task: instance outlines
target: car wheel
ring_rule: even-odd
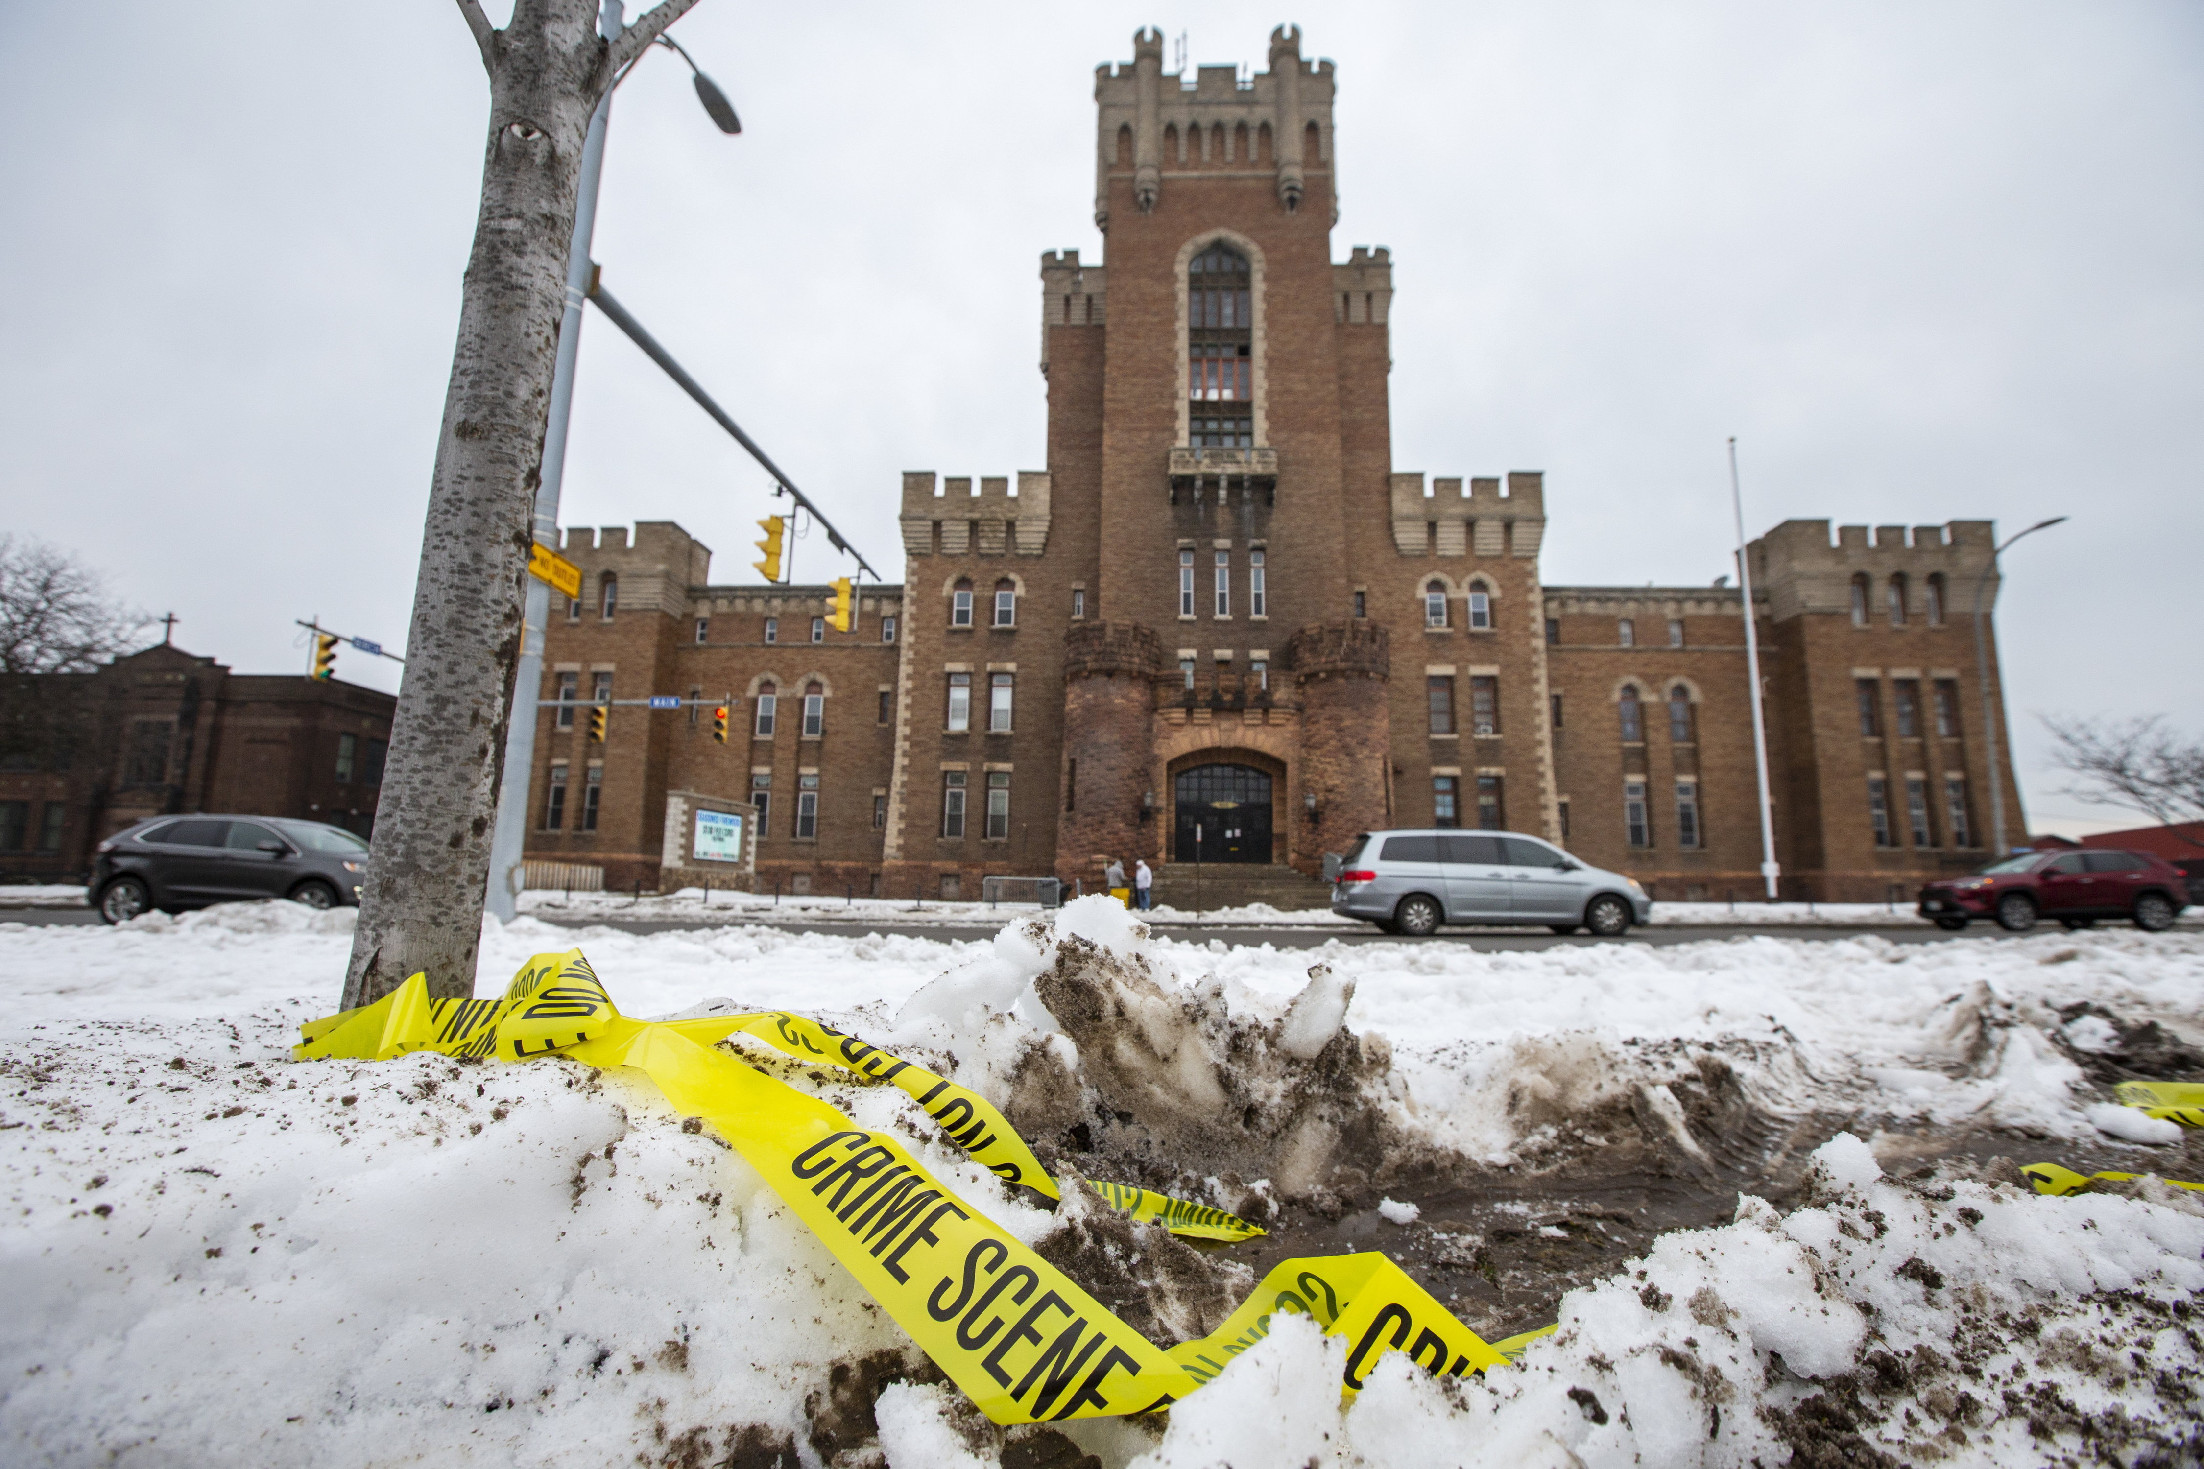
[[[1582,925],[1576,924],[1553,924],[1549,926],[1552,932],[1558,935],[1567,936],[1575,934]]]
[[[327,910],[337,906],[338,896],[333,886],[319,880],[310,880],[300,884],[289,893],[289,899],[316,910]]]
[[[2016,892],[2004,895],[1999,901],[1996,911],[1996,921],[2006,930],[2016,933],[2030,931],[2038,922],[2038,909],[2034,900],[2025,894]]]
[[[1938,917],[1934,921],[1938,928],[1947,931],[1960,931],[1967,927],[1969,920],[1964,917]]]
[[[2096,919],[2092,917],[2065,917],[2058,920],[2062,927],[2068,931],[2074,931],[2094,927]]]
[[[2137,899],[2132,914],[2133,921],[2138,928],[2148,932],[2159,932],[2171,927],[2175,921],[2177,913],[2171,901],[2160,893],[2146,893]]]
[[[1631,914],[1628,906],[1619,898],[1612,895],[1603,895],[1592,900],[1585,912],[1585,926],[1594,934],[1601,937],[1617,937],[1625,933],[1631,924]]]
[[[103,922],[112,925],[126,923],[147,911],[151,902],[149,890],[141,880],[134,877],[123,877],[112,882],[101,892],[98,904],[98,912]]]
[[[1439,926],[1444,916],[1438,904],[1428,896],[1416,894],[1403,899],[1396,909],[1393,922],[1395,933],[1417,937],[1430,936]]]

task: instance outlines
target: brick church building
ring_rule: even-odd
[[[1108,241],[1107,263],[1051,252],[1039,264],[1048,427],[1044,471],[974,478],[905,474],[900,518],[906,583],[866,589],[850,633],[827,628],[825,587],[712,585],[708,550],[667,521],[565,536],[586,588],[548,635],[546,701],[672,694],[731,702],[733,738],[714,741],[709,711],[614,710],[601,744],[570,707],[541,713],[529,858],[602,867],[607,886],[658,885],[671,792],[757,803],[756,880],[792,891],[978,897],[983,875],[1056,875],[1094,885],[1103,856],[1144,857],[1174,883],[1195,862],[1314,875],[1360,831],[1387,826],[1479,826],[1537,832],[1674,900],[1757,894],[1761,856],[1740,591],[1733,587],[1570,587],[1541,580],[1545,487],[1536,471],[1453,479],[1394,469],[1389,422],[1391,263],[1384,249],[1334,259],[1333,64],[1302,59],[1297,29],[1273,32],[1267,71],[1242,80],[1230,65],[1166,75],[1158,34],[1136,35],[1133,61],[1097,69],[1097,221]],[[1989,521],[1866,528],[1790,520],[1749,545],[1767,701],[1776,844],[1787,897],[1867,901],[1988,858],[1990,781],[2000,782],[2011,839],[2026,831],[2001,729],[1992,770],[1981,723],[2002,693],[1977,685],[1972,607],[1997,591]]]

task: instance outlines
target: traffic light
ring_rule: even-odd
[[[313,679],[325,681],[332,679],[339,639],[335,635],[318,634],[316,638],[316,649],[312,675]]]
[[[729,709],[725,704],[715,707],[714,716],[713,737],[715,741],[724,744],[728,741],[729,721]]]
[[[589,741],[602,744],[606,738],[609,710],[605,705],[600,704],[593,707],[591,711],[589,731]]]
[[[831,609],[827,617],[828,623],[838,631],[849,632],[854,622],[854,590],[851,578],[836,578],[831,584],[833,591]]]
[[[755,543],[763,554],[763,560],[753,563],[768,582],[780,582],[782,574],[787,517],[771,516],[757,522],[766,533],[765,539]]]

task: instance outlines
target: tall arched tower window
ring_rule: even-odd
[[[1202,250],[1188,264],[1189,443],[1191,447],[1246,448],[1253,446],[1253,331],[1251,268],[1247,258],[1221,241]]]

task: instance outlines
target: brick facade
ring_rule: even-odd
[[[827,588],[711,586],[708,551],[668,522],[568,535],[565,553],[585,570],[585,597],[548,633],[546,700],[569,674],[583,698],[609,673],[615,699],[665,693],[731,700],[736,738],[712,742],[708,714],[616,709],[603,745],[544,710],[529,857],[602,864],[608,886],[656,886],[668,790],[769,801],[756,865],[759,884],[920,897],[977,896],[988,873],[1096,880],[1103,857],[1175,859],[1179,777],[1204,765],[1240,766],[1269,778],[1272,860],[1312,874],[1361,829],[1486,820],[1545,835],[1676,900],[1758,891],[1760,846],[1740,594],[1735,588],[1548,588],[1539,576],[1547,490],[1539,473],[1447,479],[1394,471],[1389,420],[1391,257],[1380,249],[1333,261],[1332,64],[1302,59],[1296,29],[1272,35],[1268,69],[1242,82],[1230,66],[1165,77],[1159,35],[1136,35],[1134,60],[1097,70],[1097,221],[1108,237],[1108,267],[1063,250],[1041,256],[1047,470],[997,478],[906,474],[899,521],[907,583],[867,589],[858,627],[810,641]],[[1786,896],[1859,900],[1985,859],[1990,818],[1971,615],[1977,588],[1994,603],[1988,522],[1877,531],[1794,520],[1749,547],[1768,707],[1773,804]],[[1998,767],[2012,840],[2026,830],[2001,737]],[[824,729],[801,734],[801,697],[823,690]],[[755,736],[765,685],[778,699],[774,733]],[[546,824],[555,766],[567,790],[559,827]],[[798,834],[804,790],[816,795],[816,828]],[[595,769],[595,823],[576,825]]]
[[[77,881],[88,873],[95,843],[142,819],[175,812],[229,812],[320,820],[368,836],[372,830],[395,701],[391,695],[349,683],[289,675],[240,675],[211,659],[162,643],[87,673],[14,675],[0,681],[0,878]]]

